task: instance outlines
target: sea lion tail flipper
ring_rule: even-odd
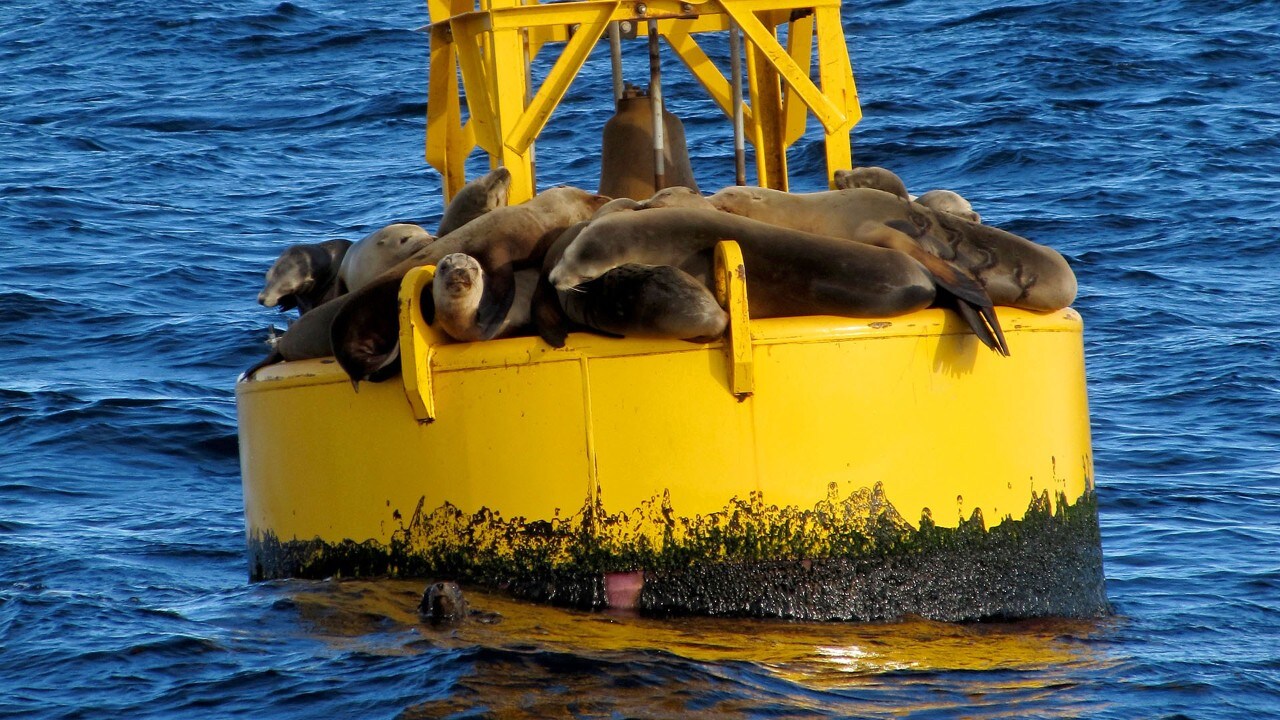
[[[917,242],[927,233],[905,221],[899,220],[889,220],[883,225],[893,232],[885,233],[883,226],[879,229],[871,228],[865,231],[874,238],[874,244],[901,251],[920,263],[933,279],[937,288],[953,296],[962,316],[982,341],[989,347],[1005,356],[1010,354],[990,297],[984,287],[959,266],[926,251]]]
[[[356,385],[360,380],[373,379],[375,373],[385,379],[387,369],[399,360],[399,278],[386,278],[365,287],[353,294],[333,319],[330,329],[330,337],[335,358]]]
[[[482,300],[475,316],[476,324],[485,340],[496,336],[501,330],[515,299],[516,289],[514,268],[509,262],[486,273]]]
[[[255,373],[264,367],[281,362],[285,360],[284,356],[277,350],[273,348],[267,357],[256,363],[245,371],[241,377],[245,380],[252,380]]]
[[[560,348],[565,346],[571,322],[560,305],[555,291],[546,274],[541,273],[532,298],[532,316],[538,335],[550,346]]]
[[[992,350],[1006,356],[1011,355],[993,308],[989,306],[981,307],[973,305],[960,298],[955,298],[955,308],[981,342]]]

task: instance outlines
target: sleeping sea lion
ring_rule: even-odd
[[[941,189],[936,189],[927,192],[916,198],[916,202],[936,212],[944,212],[974,223],[981,223],[981,216],[973,210],[969,201],[959,194],[949,190]]]
[[[347,292],[353,292],[363,287],[374,278],[432,242],[434,238],[417,224],[397,223],[382,228],[368,235],[350,247],[347,251],[340,268],[340,278]]]
[[[727,323],[727,316],[705,284],[674,267],[637,264],[625,264],[607,271],[595,278],[568,290],[558,290],[552,286],[548,274],[560,260],[564,250],[588,224],[584,222],[567,229],[547,252],[532,302],[532,315],[540,337],[552,347],[564,347],[569,331],[581,328],[612,336],[654,337],[706,341],[721,336]]]
[[[266,307],[278,306],[282,312],[297,307],[300,314],[305,314],[317,305],[337,295],[339,291],[339,269],[345,254],[352,245],[351,241],[343,239],[334,239],[319,243],[292,245],[282,252],[266,274],[264,287],[258,296],[258,302]]]
[[[876,166],[861,166],[846,170],[837,170],[833,175],[833,183],[836,189],[866,188],[879,190],[890,193],[907,200],[912,199],[904,183],[898,175],[884,168]]]
[[[921,251],[914,239],[897,228],[874,222],[862,223],[855,244],[715,211],[680,208],[662,208],[630,213],[616,213],[589,223],[565,246],[562,257],[548,273],[548,281],[558,290],[567,291],[628,263],[677,266],[711,288],[714,245],[721,239],[735,239],[741,247],[748,275],[748,307],[752,318],[826,314],[859,317],[883,317],[928,308],[942,288],[962,303],[971,303],[976,314],[964,315],[981,341],[999,352],[1008,353],[989,299],[976,282],[950,264]]]
[[[485,175],[469,182],[452,198],[445,210],[436,233],[437,238],[445,235],[488,212],[508,204],[508,192],[511,181],[511,172],[504,167],[498,167]]]
[[[608,198],[571,187],[560,187],[544,191],[525,203],[494,209],[406,258],[360,290],[335,299],[342,307],[333,318],[331,339],[333,354],[355,383],[368,378],[372,372],[389,369],[398,357],[398,295],[400,281],[410,268],[422,265],[434,265],[450,253],[463,253],[472,257],[484,268],[486,290],[492,300],[481,306],[474,320],[482,333],[491,334],[506,318],[516,293],[516,271],[523,268],[537,268],[548,246],[569,226],[588,219]]]
[[[1056,250],[993,227],[969,222],[945,213],[939,213],[880,191],[864,188],[797,194],[761,188],[727,187],[709,198],[719,210],[783,227],[833,237],[856,240],[865,222],[905,221],[919,230],[911,233],[929,253],[955,264],[979,282],[995,304],[1040,311],[1058,310],[1072,303],[1077,290],[1076,278],[1065,260]]]

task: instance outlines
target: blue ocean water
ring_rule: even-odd
[[[0,25],[0,455],[0,716],[30,718],[600,716],[1249,718],[1280,715],[1280,338],[1274,317],[1280,255],[1280,6],[1266,0],[1046,0],[870,0],[844,9],[865,118],[855,131],[855,162],[894,168],[916,192],[942,186],[965,194],[987,221],[1062,250],[1079,275],[1108,593],[1118,615],[1091,623],[811,625],[714,620],[649,620],[548,609],[478,594],[476,604],[504,614],[506,622],[439,633],[416,623],[413,582],[247,582],[233,392],[235,376],[264,353],[265,327],[283,320],[254,303],[264,270],[288,243],[357,236],[397,219],[435,221],[441,210],[439,177],[422,161],[427,49],[425,6],[410,1],[7,0]],[[598,57],[552,120],[538,147],[540,183],[594,185],[599,159],[592,147],[607,116],[608,64]],[[672,62],[665,92],[684,121],[700,184],[708,191],[733,182],[727,124]],[[794,190],[822,185],[822,146],[802,141],[790,154]]]

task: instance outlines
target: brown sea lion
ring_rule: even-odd
[[[614,214],[589,223],[565,246],[562,257],[548,273],[548,280],[557,290],[568,291],[625,264],[670,265],[685,271],[710,288],[714,245],[721,239],[735,239],[742,250],[748,275],[748,303],[750,315],[757,318],[824,314],[863,317],[891,316],[929,307],[941,289],[977,310],[964,316],[981,340],[997,351],[1008,354],[989,300],[976,282],[946,262],[921,251],[913,239],[896,228],[873,222],[863,223],[856,244],[714,211],[682,208],[661,208],[639,212]]]
[[[552,347],[564,347],[569,331],[585,329],[611,336],[652,337],[706,341],[722,335],[727,322],[727,315],[704,283],[674,267],[636,264],[621,265],[569,290],[558,290],[551,285],[547,274],[557,263],[568,245],[589,223],[580,223],[567,230],[548,250],[533,298],[532,315],[540,337]]]
[[[418,607],[419,614],[425,619],[435,625],[457,625],[464,621],[469,613],[468,603],[460,587],[453,581],[442,581],[427,586]]]
[[[347,292],[353,292],[363,287],[373,279],[432,242],[434,238],[417,224],[397,223],[381,228],[358,241],[347,250],[340,268],[340,279]]]
[[[486,329],[480,327],[477,318],[487,314],[486,303],[497,302],[486,292],[487,286],[484,269],[476,259],[463,253],[451,253],[437,263],[432,285],[434,323],[453,339],[461,341],[476,341],[508,336],[517,332],[529,323],[531,300],[538,277],[538,270],[533,267],[515,272],[515,296],[506,315],[501,322]]]
[[[508,193],[511,180],[511,172],[504,167],[498,167],[485,175],[469,182],[451,199],[438,226],[436,236],[441,237],[451,232],[486,213],[508,204]]]
[[[452,252],[470,255],[484,268],[486,289],[491,301],[482,304],[474,320],[482,333],[490,334],[505,321],[515,296],[517,269],[538,267],[547,248],[567,227],[587,219],[609,199],[577,188],[561,187],[544,191],[525,203],[496,209],[476,219],[424,248],[390,269],[361,290],[336,299],[342,306],[333,319],[331,334],[333,354],[355,383],[370,377],[370,373],[390,368],[398,356],[398,284],[411,267],[433,265]]]
[[[339,271],[344,255],[353,242],[343,239],[334,239],[318,243],[292,245],[282,252],[266,274],[264,287],[258,296],[258,302],[266,307],[278,306],[280,310],[285,311],[296,307],[302,315],[339,293]]]
[[[778,226],[856,241],[865,222],[903,221],[918,229],[911,233],[928,252],[956,265],[979,281],[995,304],[1040,311],[1054,311],[1070,304],[1078,291],[1075,276],[1063,257],[1055,250],[994,227],[972,223],[872,189],[854,189],[798,194],[760,188],[728,187],[709,198],[718,209]]]
[[[866,188],[879,190],[890,193],[907,200],[911,198],[904,183],[898,175],[884,168],[876,166],[863,166],[845,170],[837,170],[833,175],[833,183],[836,189]]]
[[[974,211],[969,201],[959,194],[949,190],[941,189],[927,191],[915,199],[916,202],[936,212],[944,212],[974,223],[981,223],[981,216]]]

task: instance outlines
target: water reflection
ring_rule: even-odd
[[[452,716],[552,717],[571,716],[705,717],[731,715],[805,716],[1076,717],[1095,714],[1101,709],[1087,689],[1088,677],[1112,662],[1095,639],[1114,621],[1049,620],[957,625],[917,619],[885,624],[808,623],[716,618],[649,618],[627,613],[588,613],[530,604],[474,589],[466,591],[473,609],[502,615],[499,624],[467,622],[452,628],[435,628],[419,619],[415,610],[426,582],[381,580],[308,583],[292,581],[276,585],[301,624],[298,630],[339,650],[410,656],[449,656],[449,662],[430,665],[449,677],[432,677],[434,690],[402,711],[405,718]]]

